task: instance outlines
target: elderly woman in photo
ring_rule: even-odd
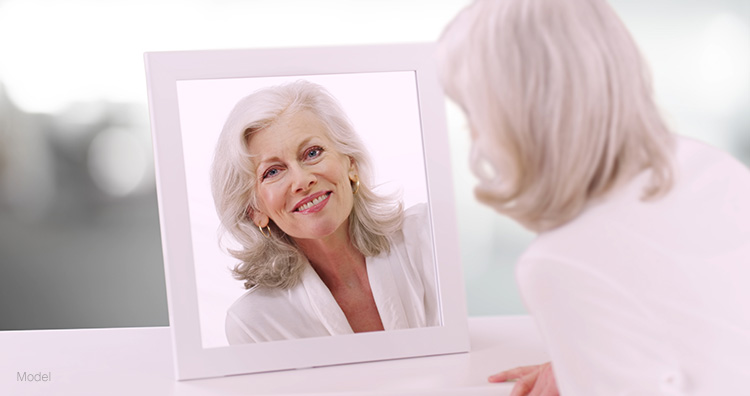
[[[234,344],[432,326],[439,324],[431,241],[425,203],[404,211],[399,200],[380,196],[373,191],[371,162],[363,144],[335,99],[320,86],[305,80],[260,90],[240,100],[227,119],[216,148],[212,176],[212,191],[222,226],[242,246],[229,252],[240,261],[234,269],[234,277],[243,281],[247,291],[227,310],[226,333],[229,343]]]
[[[548,348],[551,364],[518,368],[490,377],[493,382],[518,379],[512,395],[746,395],[750,358],[750,170],[729,155],[705,144],[671,134],[656,108],[645,64],[629,32],[605,0],[478,0],[460,14],[441,37],[441,75],[447,94],[466,111],[473,141],[472,164],[481,181],[475,192],[478,199],[539,234],[517,263],[517,281],[524,301]]]

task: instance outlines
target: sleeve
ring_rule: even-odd
[[[629,290],[618,282],[579,264],[552,258],[522,258],[517,268],[516,276],[524,302],[532,315],[548,348],[560,393],[564,395],[685,395],[686,377],[670,350],[669,335],[664,333],[659,322],[637,298],[637,290]]]
[[[253,343],[258,342],[252,336],[250,331],[244,324],[235,312],[230,309],[227,313],[225,324],[225,331],[227,339],[230,345]]]

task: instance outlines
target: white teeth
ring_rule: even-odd
[[[309,202],[305,204],[300,206],[297,210],[298,211],[302,211],[308,209],[317,204],[321,202],[329,196],[329,194],[325,194],[321,196],[320,196]]]

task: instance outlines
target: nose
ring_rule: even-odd
[[[317,177],[313,173],[303,167],[296,166],[298,167],[294,167],[293,172],[292,191],[295,193],[304,193],[317,183]]]

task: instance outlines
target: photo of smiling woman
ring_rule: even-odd
[[[303,80],[259,90],[241,99],[227,118],[216,147],[211,175],[212,193],[222,227],[241,247],[228,250],[238,262],[233,270],[234,277],[243,282],[247,291],[232,304],[226,315],[225,331],[229,344],[236,344],[434,326],[439,322],[427,204],[418,204],[404,210],[401,200],[374,192],[371,160],[362,141],[336,99],[321,86]]]

